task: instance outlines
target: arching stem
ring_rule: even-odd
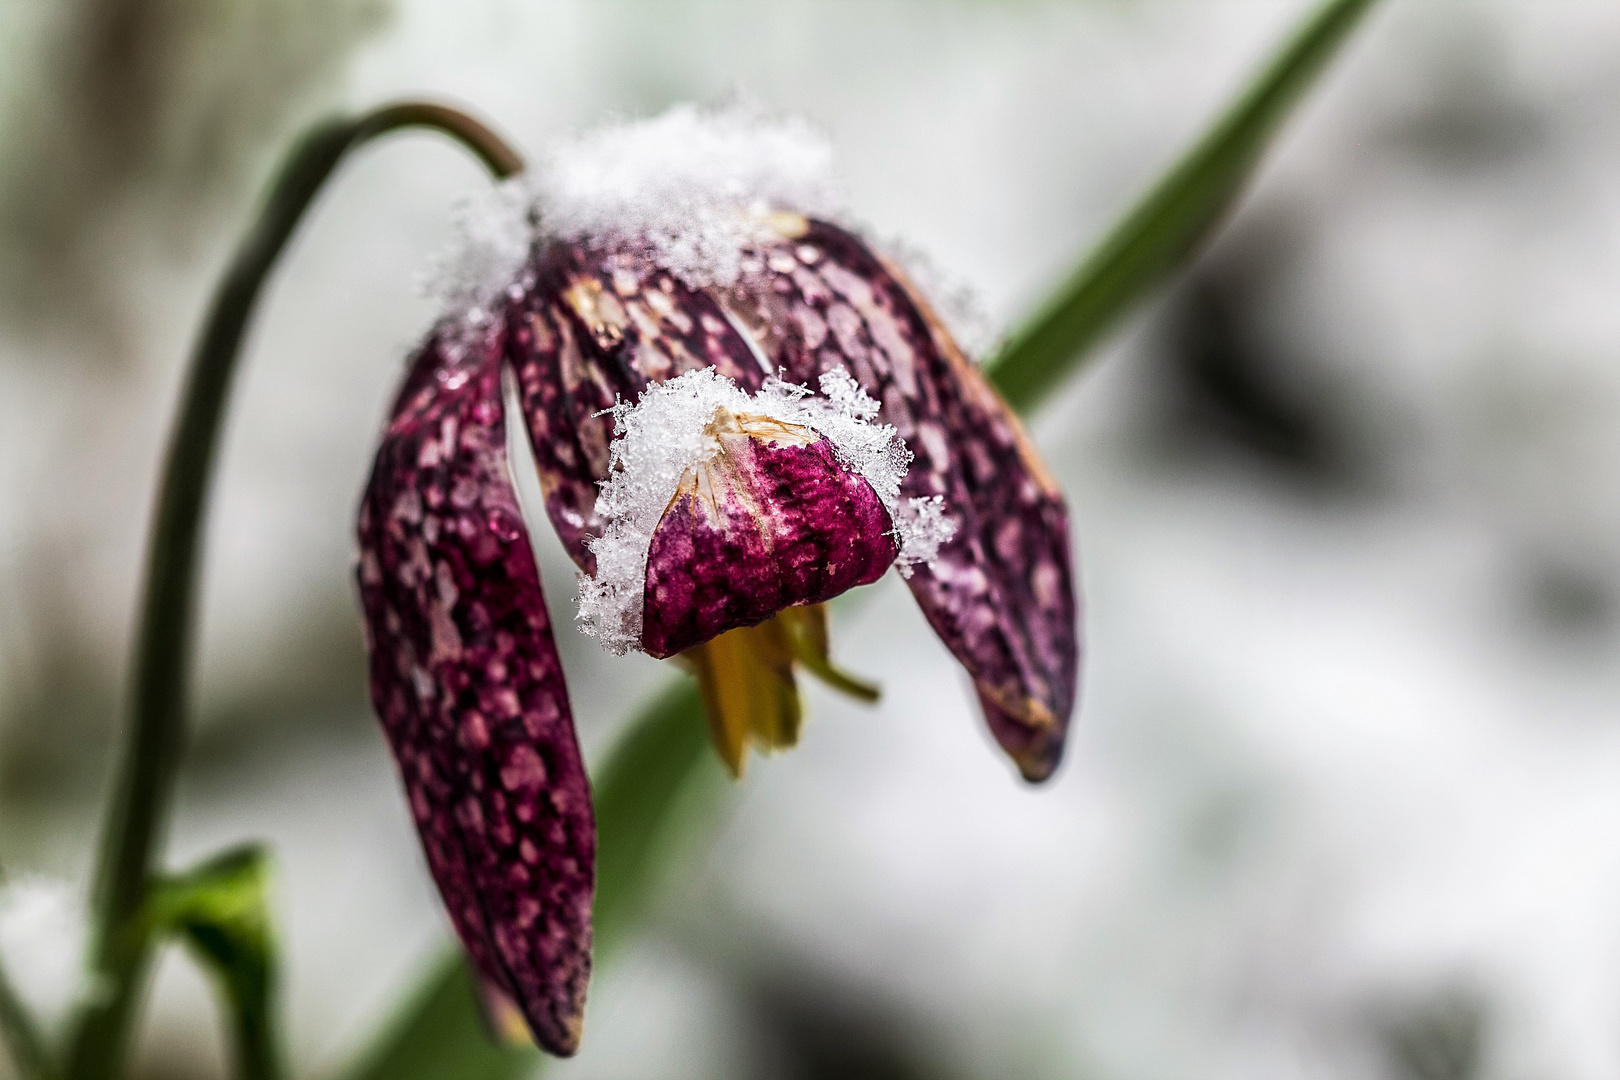
[[[439,131],[475,154],[495,177],[506,178],[522,170],[522,159],[491,129],[456,109],[430,103],[403,101],[357,117],[320,123],[303,137],[280,168],[257,220],[241,243],[216,290],[192,354],[177,421],[164,463],[149,542],[140,617],[132,659],[129,723],[95,874],[92,988],[70,1045],[66,1072],[70,1080],[110,1080],[119,1070],[153,950],[140,916],[157,860],[185,740],[187,698],[204,516],[225,406],[247,325],[268,274],[323,184],[349,152],[380,136],[409,127]]]

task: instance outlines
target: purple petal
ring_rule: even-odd
[[[729,417],[737,427],[716,433],[720,451],[712,461],[689,472],[654,532],[648,556],[642,632],[642,648],[655,657],[669,657],[734,628],[758,625],[790,605],[820,603],[881,576],[896,557],[891,518],[870,483],[838,462],[828,440],[807,432],[808,440],[776,438],[749,427],[749,418]]]
[[[553,244],[537,254],[528,290],[509,308],[509,357],[516,374],[548,511],[568,553],[585,573],[595,573],[594,560],[584,542],[602,534],[603,523],[594,513],[598,482],[607,477],[613,419],[599,414],[620,400],[635,401],[646,386],[701,367],[716,367],[749,392],[757,391],[766,374],[753,350],[711,295],[688,287],[667,272],[651,269],[631,252],[603,251],[582,245]]]
[[[960,527],[933,564],[918,566],[908,582],[933,628],[972,675],[992,732],[1030,781],[1049,777],[1060,759],[1076,692],[1079,642],[1067,515],[1062,498],[1012,412],[960,351],[913,291],[857,238],[831,225],[812,221],[804,237],[777,246],[766,259],[765,282],[748,290],[743,317],[787,380],[810,383],[824,371],[844,367],[882,407],[880,419],[895,426],[916,456],[902,489],[902,497],[941,496]]]
[[[395,406],[360,509],[358,577],[367,630],[373,702],[394,751],[429,865],[457,930],[482,978],[518,1005],[540,1045],[558,1055],[577,1049],[590,962],[595,833],[589,787],[576,742],[564,678],[550,630],[540,581],[507,472],[497,341],[456,361],[436,339],[418,355]]]

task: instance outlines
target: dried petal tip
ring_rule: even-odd
[[[649,388],[636,406],[618,406],[610,478],[603,483],[597,509],[607,523],[605,534],[591,544],[598,572],[581,583],[581,620],[615,652],[637,647],[655,656],[672,656],[735,627],[756,625],[791,605],[819,603],[880,576],[908,544],[897,527],[898,490],[911,456],[892,428],[871,422],[878,408],[842,371],[822,377],[823,396],[771,379],[752,397],[716,370],[704,368]]]

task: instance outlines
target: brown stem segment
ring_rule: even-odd
[[[524,168],[519,155],[487,126],[454,108],[426,102],[401,102],[356,117],[319,123],[294,147],[271,186],[267,200],[215,290],[202,331],[194,347],[177,421],[164,465],[149,543],[141,612],[132,661],[131,712],[125,748],[108,814],[95,880],[95,938],[92,969],[97,991],[82,1011],[70,1046],[66,1072],[70,1080],[109,1080],[119,1072],[151,956],[150,936],[136,931],[160,847],[185,738],[185,715],[204,512],[225,406],[248,323],[267,276],[321,187],[349,152],[382,135],[410,127],[438,131],[473,152],[496,178],[510,177]]]

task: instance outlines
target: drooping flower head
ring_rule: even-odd
[[[491,999],[516,1008],[545,1048],[569,1054],[577,1044],[589,960],[594,834],[588,790],[536,570],[506,470],[501,372],[513,375],[551,521],[581,572],[579,618],[609,649],[682,657],[700,680],[720,754],[739,773],[749,746],[789,746],[799,735],[794,665],[859,690],[828,662],[823,603],[898,566],[937,633],[971,675],[991,730],[1028,780],[1043,780],[1057,765],[1075,695],[1078,645],[1066,513],[1059,493],[1012,415],[903,274],[834,217],[827,144],[803,125],[685,108],[578,139],[523,185],[505,189],[459,260],[469,267],[447,292],[457,304],[412,363],[362,506],[360,580],[371,646],[373,698],[398,759],[432,870]]]

